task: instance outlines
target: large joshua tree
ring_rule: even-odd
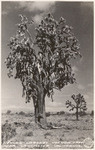
[[[35,36],[34,41],[32,38],[30,29],[30,25],[35,25],[35,23],[33,24],[33,19],[32,21],[28,21],[28,20],[25,16],[21,15],[20,14],[21,19],[21,23],[18,24],[18,29],[15,36],[10,38],[10,43],[8,44],[11,50],[11,51],[6,60],[6,65],[9,70],[8,75],[9,77],[13,76],[16,78],[20,79],[23,89],[23,97],[25,94],[26,98],[26,103],[33,99],[35,114],[35,122],[45,126],[47,125],[45,110],[45,99],[46,95],[51,98],[54,93],[54,89],[60,90],[66,85],[69,83],[72,84],[75,82],[74,74],[72,72],[72,68],[70,60],[74,58],[76,58],[76,56],[80,55],[79,50],[78,40],[77,39],[71,31],[73,27],[66,25],[66,21],[65,19],[61,17],[59,21],[56,21],[51,14],[49,14],[41,21],[40,25],[35,28]],[[16,70],[13,72],[14,68]]]

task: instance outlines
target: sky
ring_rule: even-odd
[[[16,79],[12,78],[8,78],[7,73],[9,72],[8,71],[4,62],[10,51],[11,50],[7,47],[7,43],[8,43],[11,36],[15,35],[16,29],[16,24],[20,22],[19,14],[23,14],[29,18],[34,20],[36,26],[40,23],[41,19],[49,12],[53,15],[56,20],[57,20],[61,17],[65,18],[67,22],[67,24],[73,27],[73,32],[78,39],[80,44],[80,51],[83,57],[80,60],[79,58],[74,61],[72,66],[73,68],[73,72],[75,73],[76,81],[78,83],[72,84],[70,86],[70,84],[65,87],[60,91],[55,90],[54,97],[53,95],[54,102],[51,102],[51,99],[46,97],[46,111],[68,111],[65,104],[66,100],[71,100],[71,95],[74,94],[79,94],[79,93],[83,94],[87,104],[88,111],[92,111],[94,106],[93,101],[94,101],[93,94],[93,56],[94,58],[93,49],[93,2],[77,2],[47,1],[42,2],[40,1],[31,1],[27,2],[23,1],[10,1],[12,2],[6,1],[2,1],[1,4],[1,58],[1,102],[2,110],[8,110],[6,109],[17,110],[33,110],[33,105],[32,101],[28,104],[25,103],[25,98],[22,98],[22,87],[20,81]],[[33,36],[34,36],[35,32],[33,27],[30,29]]]

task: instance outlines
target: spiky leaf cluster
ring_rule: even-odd
[[[41,22],[41,24],[35,28],[36,35],[34,40],[32,40],[32,37],[28,29],[29,26],[33,24],[33,20],[29,22],[27,18],[25,16],[21,15],[20,14],[21,19],[21,23],[18,24],[18,29],[16,35],[10,39],[9,48],[10,46],[11,51],[9,55],[6,60],[6,65],[9,70],[9,74],[8,72],[9,77],[13,76],[15,73],[15,78],[19,78],[22,84],[23,88],[23,95],[26,95],[26,101],[29,102],[31,98],[31,96],[35,102],[37,99],[37,94],[39,90],[40,86],[43,87],[45,95],[50,96],[52,97],[53,93],[53,89],[55,88],[59,90],[69,83],[72,84],[75,82],[74,74],[72,72],[72,67],[70,61],[72,58],[76,58],[79,54],[80,56],[79,49],[78,41],[77,39],[71,31],[72,27],[68,26],[65,19],[61,17],[59,21],[56,21],[51,14],[48,14]],[[13,73],[14,68],[15,68],[15,72]]]

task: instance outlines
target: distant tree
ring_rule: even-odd
[[[85,99],[84,99],[83,95],[80,94],[76,95],[73,94],[71,97],[75,103],[73,104],[71,101],[67,100],[66,103],[67,108],[71,107],[70,108],[69,112],[70,111],[74,111],[72,110],[76,109],[76,120],[78,120],[78,116],[81,111],[82,113],[86,111],[87,110],[86,103]]]
[[[75,58],[79,55],[80,57],[78,40],[77,39],[71,31],[73,27],[66,25],[66,21],[65,19],[61,17],[59,21],[56,21],[51,14],[49,14],[41,21],[40,25],[35,28],[35,37],[33,41],[31,34],[31,31],[29,31],[29,26],[33,24],[33,19],[32,21],[28,21],[28,20],[25,16],[21,15],[20,14],[21,19],[21,23],[18,24],[18,29],[16,35],[10,39],[9,48],[10,46],[11,51],[9,55],[6,60],[6,65],[9,70],[8,76],[10,77],[15,75],[15,78],[17,78],[21,81],[23,89],[23,97],[25,94],[26,98],[26,103],[30,102],[31,98],[33,99],[35,114],[35,121],[39,124],[43,125],[47,125],[45,109],[45,99],[46,95],[52,99],[53,100],[54,89],[61,90],[64,86],[68,84],[68,83],[73,84],[75,81],[74,75],[72,71],[71,60]],[[14,67],[15,69],[14,73],[13,74]]]

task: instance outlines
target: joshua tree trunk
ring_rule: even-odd
[[[37,98],[38,97],[35,107],[34,105],[35,109],[34,107],[35,111],[34,114],[35,112],[35,122],[41,124],[42,126],[46,126],[47,124],[46,118],[45,105],[45,93],[43,88],[41,87],[38,93],[38,94]]]
[[[76,119],[78,122],[78,105],[76,108]]]

